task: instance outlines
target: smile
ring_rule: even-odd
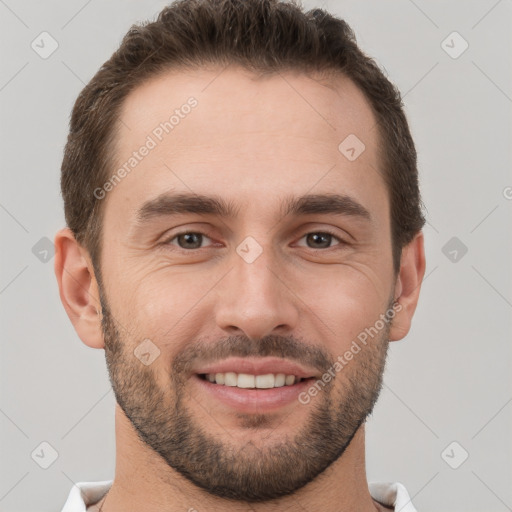
[[[267,389],[293,385],[300,382],[303,379],[294,375],[287,375],[283,373],[270,373],[262,375],[256,375],[244,373],[227,372],[223,373],[215,373],[201,374],[200,377],[212,383],[227,386],[248,389]]]

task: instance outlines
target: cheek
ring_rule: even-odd
[[[348,345],[366,328],[375,322],[387,304],[387,288],[369,269],[347,265],[338,265],[328,273],[317,273],[309,279],[304,274],[301,280],[302,284],[297,295],[302,298],[307,306],[304,313],[310,321],[314,321],[319,332],[325,333],[327,339],[333,340],[330,348],[333,352],[338,352]]]
[[[147,273],[129,293],[129,306],[124,313],[139,338],[149,338],[168,356],[172,356],[176,352],[183,348],[183,344],[192,340],[197,337],[207,321],[207,311],[204,311],[202,300],[218,280],[213,274],[195,271],[191,273],[189,268],[185,273],[169,268],[158,272],[152,271]]]

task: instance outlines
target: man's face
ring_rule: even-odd
[[[339,371],[333,364],[350,349],[354,340],[392,306],[394,286],[388,198],[377,155],[378,135],[375,119],[361,92],[348,79],[338,79],[333,90],[304,75],[290,73],[257,79],[246,71],[230,68],[225,70],[170,72],[141,86],[128,97],[123,108],[116,152],[118,170],[144,145],[151,148],[106,196],[101,258],[103,322],[107,362],[117,401],[141,439],[173,468],[212,494],[247,501],[262,501],[291,493],[306,484],[337,460],[372,409],[379,393],[388,343],[388,324],[369,339]],[[232,207],[231,215],[220,215],[209,208],[197,212],[171,211],[176,205],[191,206],[190,201],[165,200],[165,195],[211,196]],[[333,211],[321,196],[285,215],[291,200],[306,196],[343,195]],[[353,133],[366,147],[354,161],[338,145]],[[198,104],[180,110],[179,120],[166,134],[161,125],[192,96]],[[336,375],[312,397],[308,391],[329,369]],[[303,381],[282,385],[282,374],[301,376]],[[274,388],[250,389],[257,383]],[[220,384],[207,380],[216,373]]]

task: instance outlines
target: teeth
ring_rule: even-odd
[[[232,386],[237,386],[237,374],[232,372],[228,372],[224,374],[224,385],[234,387]],[[220,374],[215,374],[218,375]]]
[[[265,375],[260,375],[256,376],[255,381],[255,387],[264,389],[267,388],[273,388],[275,384],[275,378],[273,374],[267,374]]]
[[[281,387],[285,385],[286,379],[286,375],[281,373],[275,375],[274,387]]]
[[[294,384],[295,380],[295,377],[292,375],[287,375],[285,379],[285,383],[286,385],[290,385]]]
[[[255,386],[255,377],[254,375],[244,374],[238,374],[237,387],[242,388],[254,388]]]
[[[290,386],[303,380],[293,375],[286,375],[282,373],[274,374],[256,375],[230,372],[225,373],[206,374],[206,379],[210,382],[233,387],[246,388],[268,389],[276,387]]]

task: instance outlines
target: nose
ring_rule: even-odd
[[[299,316],[298,300],[293,293],[291,283],[287,283],[286,273],[282,269],[270,249],[265,249],[256,260],[249,263],[236,253],[233,256],[233,268],[222,281],[221,286],[217,288],[215,312],[217,325],[231,335],[238,335],[242,333],[252,339],[259,339],[271,334],[281,334],[295,329]]]

